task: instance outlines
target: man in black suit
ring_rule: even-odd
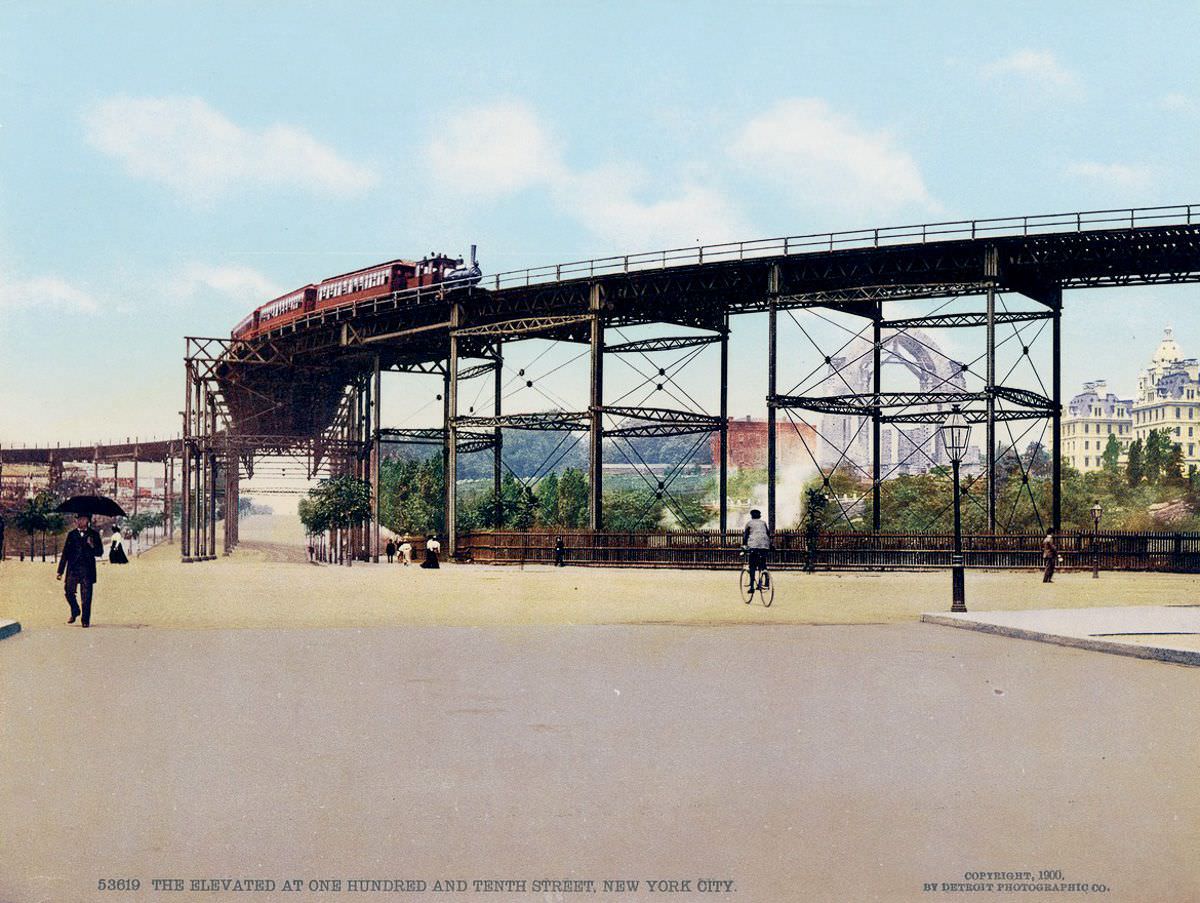
[[[82,627],[87,628],[90,622],[92,590],[97,578],[96,558],[103,556],[103,544],[99,533],[90,527],[90,515],[76,515],[76,528],[68,534],[58,564],[57,579],[61,579],[66,571],[65,594],[71,610],[71,616],[67,623],[72,624],[80,615],[80,606],[76,600],[76,590],[78,586],[82,603]]]

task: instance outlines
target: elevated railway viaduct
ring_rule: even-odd
[[[550,430],[585,435],[589,452],[590,528],[603,529],[602,465],[605,439],[720,433],[727,448],[730,329],[740,314],[766,313],[769,337],[762,356],[767,374],[768,519],[776,521],[776,420],[798,416],[848,416],[870,431],[872,459],[865,468],[872,527],[879,530],[884,465],[879,443],[882,424],[937,426],[955,406],[983,431],[982,498],[991,532],[1000,524],[996,487],[999,428],[1020,422],[1042,423],[1049,449],[1060,449],[1062,294],[1075,289],[1200,281],[1200,204],[939,223],[786,237],[609,257],[495,274],[468,288],[423,287],[307,315],[249,341],[188,337],[182,462],[184,513],[181,550],[185,561],[212,557],[216,548],[214,513],[219,492],[236,498],[238,482],[280,457],[301,462],[308,476],[350,472],[373,483],[375,523],[353,536],[354,547],[378,556],[378,477],[382,444],[400,441],[439,445],[446,465],[446,528],[449,553],[456,547],[458,456],[491,449],[495,484],[500,485],[504,429]],[[604,394],[606,358],[686,349],[719,345],[717,410],[607,403]],[[501,411],[504,343],[528,338],[576,343],[588,350],[589,389],[586,409],[514,413]],[[837,381],[837,352],[815,351],[821,378],[782,392],[778,380],[782,314],[799,325],[798,315],[854,317],[871,348],[873,384],[865,393]],[[943,329],[973,330],[983,336],[981,359],[960,365],[978,386],[891,392],[883,379],[888,334]],[[443,379],[443,425],[435,430],[391,430],[378,418],[381,373],[427,373]],[[997,369],[997,348],[1013,338],[1028,358],[1033,336],[1048,337],[1049,373],[1033,387],[1010,384]],[[459,410],[460,385],[490,376],[494,382],[493,411],[487,417]],[[680,334],[633,341],[610,342],[612,330],[643,323],[680,327]],[[962,299],[969,309],[898,317],[898,301]],[[1044,523],[1057,527],[1061,518],[1059,455],[1052,456],[1052,497]],[[719,526],[726,527],[727,453],[714,463],[719,483]],[[839,455],[812,455],[824,477],[847,460]],[[225,548],[236,542],[236,524],[226,527]],[[669,481],[657,481],[656,493],[670,497]]]

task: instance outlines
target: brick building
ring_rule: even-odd
[[[742,419],[730,419],[728,426],[729,446],[729,466],[731,471],[747,468],[764,469],[767,465],[768,423],[765,419],[759,420],[747,416]],[[787,416],[779,416],[776,422],[776,437],[777,459],[780,468],[795,463],[812,464],[818,453],[818,442],[815,429],[799,419],[795,425]],[[721,451],[721,438],[719,433],[712,433],[710,441],[714,469],[719,466]]]

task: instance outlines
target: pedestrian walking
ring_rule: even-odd
[[[1053,530],[1048,530],[1042,544],[1042,555],[1044,566],[1044,570],[1043,583],[1052,583],[1058,556],[1058,549]]]
[[[124,541],[122,533],[118,527],[114,527],[110,540],[110,544],[108,556],[110,564],[124,564],[128,563],[128,558],[124,548]]]
[[[563,537],[559,536],[556,539],[554,553],[556,567],[563,567],[565,564],[565,549]]]
[[[427,540],[426,545],[426,552],[425,559],[419,567],[429,569],[437,569],[440,567],[439,560],[439,555],[441,546],[435,535],[431,534]]]
[[[399,548],[403,561],[403,565],[408,568],[412,563],[412,557],[413,547],[410,541],[410,537],[406,533]]]
[[[90,526],[91,520],[90,515],[80,514],[75,517],[76,528],[67,535],[58,565],[56,579],[61,580],[66,575],[64,590],[71,614],[67,624],[73,624],[82,613],[81,627],[87,628],[90,624],[93,589],[97,576],[96,559],[103,556],[104,549],[100,534]],[[77,589],[82,603],[82,611],[76,597]]]
[[[308,554],[310,563],[315,561],[315,552],[316,552],[314,544],[310,542],[308,546]]]
[[[385,547],[385,551],[388,563],[393,563],[393,561],[397,548],[394,540],[389,539]]]

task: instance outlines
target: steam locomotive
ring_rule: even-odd
[[[231,331],[233,339],[252,339],[266,332],[283,326],[305,315],[362,301],[368,301],[408,289],[437,285],[449,288],[458,288],[477,284],[481,278],[481,271],[476,258],[476,245],[471,245],[471,263],[465,266],[463,258],[454,258],[441,254],[432,254],[419,261],[395,260],[329,278],[320,283],[308,285],[267,302],[242,319]]]

